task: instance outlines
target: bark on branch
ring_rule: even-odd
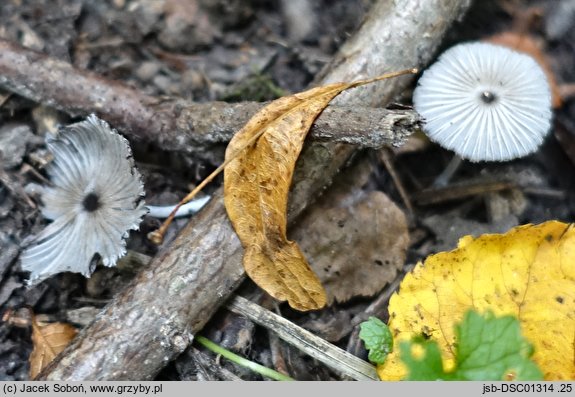
[[[85,116],[93,112],[133,139],[154,143],[163,150],[193,153],[199,156],[210,152],[210,147],[215,144],[227,142],[257,111],[263,107],[264,103],[247,102],[232,104],[223,102],[193,103],[178,99],[153,98],[122,83],[104,78],[92,72],[78,69],[68,63],[0,39],[0,86],[36,102],[46,104],[74,116]],[[328,108],[316,121],[310,135],[312,139],[334,141],[368,147],[399,145],[419,124],[419,118],[413,110],[392,110],[345,106]]]
[[[200,214],[187,225],[169,248],[158,255],[147,270],[143,271],[126,290],[119,294],[103,311],[41,375],[41,379],[60,380],[106,380],[151,379],[165,364],[183,351],[214,312],[244,277],[241,261],[241,249],[223,208],[221,196],[217,196]],[[361,78],[393,70],[399,70],[423,65],[429,61],[449,25],[469,7],[470,0],[407,0],[400,2],[380,0],[374,6],[367,21],[356,35],[343,47],[330,72],[323,78],[321,82]],[[339,144],[310,145],[300,160],[291,199],[290,220],[300,213],[354,151],[347,146]],[[402,78],[348,94],[339,101],[348,105],[383,97],[387,103],[410,80]]]

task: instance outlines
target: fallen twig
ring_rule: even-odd
[[[281,339],[340,373],[356,380],[378,380],[374,366],[366,362],[304,329],[274,313],[240,296],[234,294],[226,304],[227,309],[248,319],[274,333]],[[127,261],[132,263],[128,266],[148,267],[153,258],[133,251],[128,251],[128,255],[120,260],[117,266],[126,266]],[[398,277],[386,298],[397,288],[401,278]],[[362,321],[367,319],[368,315],[364,315]]]
[[[68,63],[0,39],[0,86],[34,101],[52,106],[73,116],[85,116],[94,112],[113,126],[134,139],[153,143],[163,150],[184,152],[207,156],[211,146],[227,142],[265,103],[244,102],[232,104],[223,102],[193,103],[178,99],[154,98],[119,82],[107,79],[92,72],[78,69]],[[419,117],[414,110],[391,110],[378,108],[341,106],[328,108],[316,121],[310,135],[311,139],[347,143],[364,147],[381,147],[385,145],[398,145],[419,126]]]
[[[62,380],[150,380],[163,366],[182,352],[215,311],[226,299],[243,279],[244,273],[241,263],[241,247],[225,213],[221,197],[219,193],[180,233],[173,243],[156,257],[150,266],[139,274],[129,287],[115,297],[92,323],[83,330],[60,356],[40,375],[39,379]],[[460,17],[469,5],[470,0],[407,0],[400,2],[381,0],[374,4],[369,17],[355,37],[343,47],[334,64],[333,71],[322,81],[347,80],[381,74],[387,71],[421,66],[430,60],[451,22]],[[331,179],[353,152],[347,145],[326,143],[309,145],[299,162],[300,169],[296,170],[290,205],[289,218],[292,222]],[[339,99],[341,104],[371,103],[378,97],[386,104],[409,80],[387,82],[350,93]]]

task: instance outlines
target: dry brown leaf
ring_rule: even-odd
[[[29,358],[30,367],[29,374],[32,380],[64,349],[75,336],[77,332],[76,328],[69,324],[56,322],[56,323],[43,324],[36,321],[36,316],[32,313],[32,334],[33,350]]]
[[[312,310],[322,308],[326,303],[326,294],[319,280],[310,267],[296,243],[286,238],[286,221],[287,199],[296,161],[302,148],[304,140],[313,122],[332,99],[344,90],[378,80],[412,72],[404,71],[375,79],[349,83],[338,83],[312,89],[273,101],[257,113],[231,140],[226,151],[226,166],[224,174],[224,200],[227,212],[245,250],[243,262],[247,274],[263,289],[278,300],[287,300],[291,307],[300,310]]]
[[[300,244],[302,251],[310,260],[311,267],[319,277],[327,292],[328,304],[335,300],[342,302],[356,296],[371,296],[379,291],[396,277],[398,271],[404,264],[409,239],[405,215],[386,195],[379,191],[367,192],[361,188],[367,183],[372,170],[369,161],[367,159],[341,173],[335,182],[298,222],[298,226],[291,236]]]
[[[302,251],[312,259],[312,267],[319,275],[328,293],[328,299],[330,303],[335,299],[339,302],[344,302],[355,296],[373,296],[396,277],[398,269],[404,264],[408,242],[407,225],[404,214],[383,192],[375,191],[361,195],[355,202],[341,204],[327,209],[318,223],[309,223],[309,239],[302,240]]]

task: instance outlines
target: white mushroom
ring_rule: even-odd
[[[452,47],[441,55],[438,61],[424,72],[415,90],[413,100],[415,108],[425,121],[424,128],[430,139],[443,147],[454,151],[463,158],[473,161],[504,161],[524,156],[535,151],[542,142],[550,127],[551,117],[551,92],[543,70],[531,57],[500,46],[476,42],[462,44]]]
[[[22,269],[30,272],[29,284],[35,284],[54,274],[65,271],[78,272],[88,277],[93,271],[90,265],[94,255],[99,253],[105,266],[114,266],[117,260],[126,253],[125,240],[130,230],[138,228],[142,218],[147,211],[143,203],[144,190],[139,172],[135,169],[128,141],[92,114],[87,120],[61,129],[57,138],[47,139],[47,145],[55,160],[46,167],[53,186],[44,188],[42,213],[47,218],[54,221],[30,241],[21,256]]]

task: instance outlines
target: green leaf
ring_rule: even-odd
[[[542,380],[543,376],[541,371],[530,358],[533,353],[533,346],[522,336],[519,321],[514,317],[509,315],[496,318],[491,312],[481,315],[473,311],[468,311],[461,323],[456,326],[455,333],[456,342],[455,351],[455,368],[449,372],[444,372],[440,351],[435,341],[426,341],[421,338],[416,338],[410,342],[405,342],[400,346],[401,352],[401,358],[408,368],[408,380]]]
[[[368,321],[366,321],[360,324],[360,328],[359,337],[364,343],[367,350],[369,351],[368,356],[369,361],[375,364],[383,364],[387,356],[393,349],[393,337],[387,325],[376,317],[369,317]]]
[[[408,368],[408,375],[405,380],[431,381],[440,380],[455,380],[454,375],[444,371],[441,354],[438,345],[435,341],[426,340],[422,337],[416,337],[410,342],[404,342],[400,343],[400,358]]]
[[[530,359],[534,351],[532,345],[522,336],[519,321],[514,317],[509,315],[501,317],[495,317],[491,311],[482,316],[476,312],[470,311],[465,314],[463,322],[456,326],[456,339],[460,341],[456,349],[457,370],[463,379],[476,380],[505,380],[511,378],[515,380],[542,380],[543,376],[536,364]]]

